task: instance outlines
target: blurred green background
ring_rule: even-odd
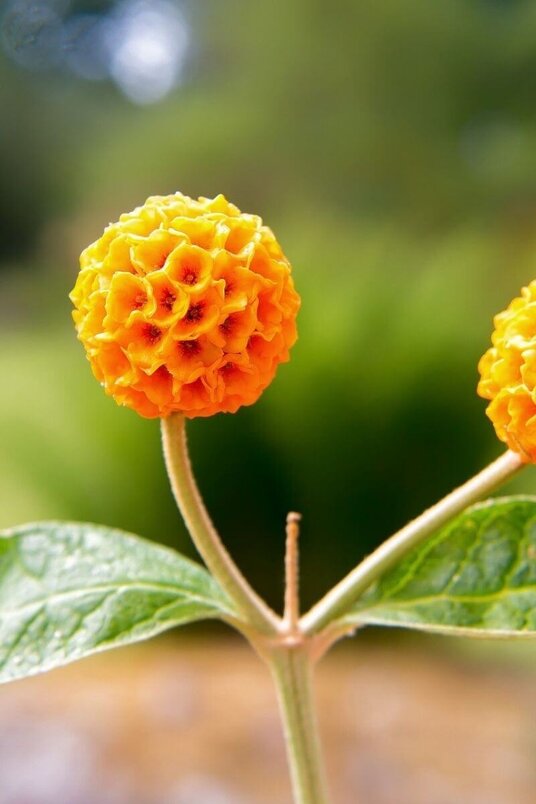
[[[241,2],[237,0],[84,2],[16,0],[2,3],[0,21],[0,379],[0,526],[49,517],[106,522],[194,553],[171,500],[160,454],[158,425],[114,404],[96,384],[73,331],[67,295],[76,278],[78,253],[123,211],[142,203],[146,196],[179,190],[193,196],[223,193],[243,209],[261,214],[276,233],[290,259],[303,301],[299,340],[290,360],[256,406],[190,424],[194,465],[209,507],[238,563],[274,606],[282,599],[283,522],[288,509],[303,511],[303,596],[310,603],[384,537],[501,452],[476,391],[476,363],[489,342],[492,318],[536,273],[536,117],[536,5],[528,0],[370,0]],[[536,479],[529,471],[509,489],[535,491]]]

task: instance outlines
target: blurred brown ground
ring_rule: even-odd
[[[45,675],[0,688],[0,804],[291,804],[281,732],[267,670],[245,646],[232,640],[178,641],[163,639],[144,646],[112,652]],[[532,668],[470,661],[457,655],[440,655],[419,644],[389,649],[364,640],[360,650],[355,644],[338,647],[319,667],[317,682],[322,731],[334,801],[338,804],[531,804],[535,801],[536,693]]]

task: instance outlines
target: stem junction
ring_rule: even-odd
[[[269,666],[277,690],[296,804],[327,804],[328,800],[312,688],[313,665],[345,631],[337,621],[370,585],[407,552],[468,506],[491,492],[518,472],[525,464],[516,453],[508,451],[492,464],[396,533],[356,567],[300,620],[299,599],[299,554],[298,547],[300,514],[289,512],[286,523],[285,586],[284,617],[278,617],[256,593],[242,574],[223,544],[207,512],[193,476],[187,448],[184,415],[174,414],[162,420],[162,436],[165,462],[174,496],[194,543],[210,571],[235,605],[240,616],[230,622],[242,632]]]

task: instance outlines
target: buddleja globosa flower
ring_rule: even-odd
[[[290,266],[272,232],[257,215],[245,214],[221,195],[213,199],[193,199],[178,193],[168,196],[151,196],[144,205],[120,216],[119,222],[108,225],[101,238],[84,250],[80,258],[81,270],[70,297],[76,309],[73,314],[80,341],[84,344],[93,372],[110,396],[146,417],[163,417],[177,411],[189,417],[208,416],[218,412],[235,412],[240,406],[254,403],[273,378],[279,363],[289,360],[289,349],[296,340],[295,320],[300,304],[290,272]]]
[[[486,411],[494,426],[498,437],[527,461],[536,462],[536,280],[521,290],[521,296],[513,300],[505,311],[498,314],[494,320],[495,330],[492,336],[492,346],[479,361],[480,381],[478,385],[478,394],[491,401]]]

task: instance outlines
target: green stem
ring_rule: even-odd
[[[301,619],[300,626],[304,634],[316,633],[347,610],[369,586],[409,550],[421,542],[465,508],[488,494],[508,480],[526,465],[517,453],[508,451],[479,473],[407,525],[386,541],[353,570]]]
[[[185,422],[184,415],[174,414],[161,420],[163,449],[166,466],[173,494],[195,545],[213,575],[227,593],[247,622],[263,634],[273,635],[278,632],[280,620],[276,615],[253,590],[236,565],[224,546],[206,510],[191,469],[187,446]]]
[[[314,705],[312,685],[312,662],[303,644],[299,644],[273,653],[268,661],[275,682],[283,724],[287,754],[291,775],[295,804],[328,804],[323,764]]]
[[[209,517],[194,479],[188,454],[184,416],[177,414],[162,419],[162,437],[165,462],[175,499],[194,542],[210,571],[233,601],[244,618],[239,627],[269,665],[275,682],[283,720],[284,730],[296,804],[327,804],[322,761],[312,694],[312,663],[307,644],[296,631],[296,624],[291,620],[287,626],[257,595],[243,576],[224,546]],[[297,514],[293,514],[292,525],[296,525]],[[290,646],[286,640],[298,640]],[[297,582],[294,571],[289,576]]]

